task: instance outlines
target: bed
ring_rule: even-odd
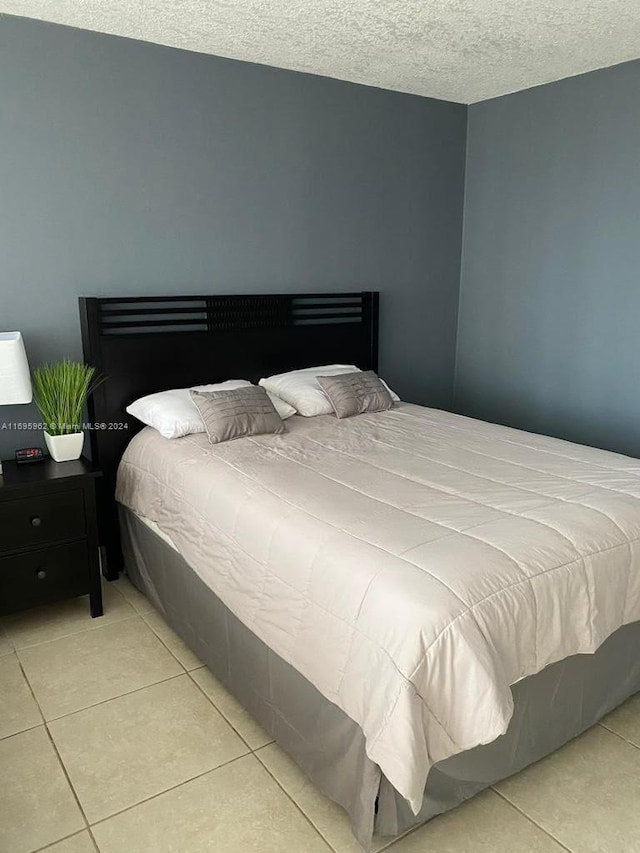
[[[356,837],[366,847],[374,835],[396,835],[451,807],[562,745],[640,688],[640,465],[636,460],[401,402],[389,411],[340,420],[327,416],[289,419],[287,433],[211,445],[202,434],[169,442],[147,427],[115,454],[122,551],[129,575],[162,611],[171,625],[326,794],[346,808]],[[377,302],[363,294],[355,322],[337,321],[332,330],[286,320],[284,311],[260,335],[278,343],[273,352],[289,351],[280,370],[340,359],[372,368],[376,358]],[[111,324],[94,339],[93,360],[103,371],[116,344],[159,355],[160,337],[144,333],[145,314],[131,313],[118,320],[134,331],[114,335]],[[311,328],[322,348],[338,328],[331,352],[295,354],[301,326]],[[142,369],[118,367],[126,384],[137,371],[146,392],[163,386],[158,363]],[[115,417],[114,401],[97,400],[99,421]],[[236,332],[252,338],[253,306]],[[204,379],[185,365],[181,375],[193,384]],[[165,331],[160,335],[184,335],[193,342],[193,330]],[[203,338],[216,337],[214,319]],[[123,299],[110,311],[130,310]]]

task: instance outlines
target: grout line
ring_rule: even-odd
[[[91,835],[90,826],[83,829],[76,831],[73,833],[64,837],[48,843],[43,847],[38,848],[31,853],[45,853],[49,850],[54,846],[84,833],[88,832],[93,841],[93,836]],[[97,846],[95,850],[98,850]]]
[[[62,759],[62,757],[47,725],[45,724],[44,728],[57,757],[60,765],[63,771],[64,775],[71,790],[74,798],[80,810],[83,819],[85,823],[85,828],[88,829],[90,825],[84,810],[66,767]]]
[[[114,587],[130,606],[141,616],[145,613],[157,613],[159,612],[150,600],[128,580],[125,575],[121,575],[114,583]],[[125,589],[127,583],[135,592],[139,597],[143,598],[146,603],[148,603],[151,608],[150,610],[145,609],[145,611],[139,610],[135,600],[135,596],[129,597],[120,587],[115,585],[117,583],[123,580],[124,578],[125,584],[122,585]]]
[[[264,762],[258,753],[275,742],[263,744],[254,749],[222,710],[195,679],[192,674],[200,669],[208,669],[204,663],[191,670],[187,669],[160,634],[149,623],[146,617],[155,613],[164,621],[163,615],[154,610],[139,611],[131,600],[114,585],[119,595],[134,610],[132,614],[108,623],[115,625],[138,616],[160,643],[177,662],[183,671],[177,674],[75,710],[49,720],[45,719],[42,709],[20,660],[18,652],[93,630],[93,626],[50,640],[46,640],[17,650],[5,631],[6,639],[14,651],[7,654],[15,654],[22,674],[44,722],[18,732],[1,737],[0,741],[40,727],[44,728],[85,823],[85,828],[49,843],[34,853],[41,853],[53,845],[87,831],[97,853],[99,849],[92,828],[133,809],[251,755],[257,759],[260,765],[332,852],[339,852]],[[249,751],[144,799],[90,824],[57,746],[49,728],[49,724],[123,697],[184,676],[185,674],[241,740]],[[491,790],[535,827],[569,853],[570,849],[552,833],[505,796],[502,792],[491,786]],[[378,849],[378,853],[390,850],[398,842],[424,828],[428,823],[417,826]],[[600,721],[599,724],[603,729],[635,748],[640,750],[640,745],[629,740]]]
[[[254,752],[253,755],[259,762],[262,767],[273,780],[304,818],[307,823],[311,826],[315,833],[319,835],[322,840],[333,853],[340,853],[324,835],[302,808],[285,787],[260,758],[258,752],[271,744],[267,744]]]
[[[489,788],[505,802],[532,824],[555,842],[564,850],[568,853],[572,853],[574,852],[550,831],[540,824],[532,817],[493,786]]]
[[[23,676],[44,722],[43,727],[67,782],[78,807],[86,828],[89,829],[89,823],[86,815],[79,798],[57,746],[50,731],[42,709],[35,693],[29,681],[20,661],[18,662]],[[50,842],[50,844],[57,843],[57,840]]]
[[[117,585],[117,582],[106,580],[102,575],[101,582],[103,591],[108,588],[116,591],[120,596],[126,600],[126,596],[124,594]]]
[[[314,824],[312,820],[285,787],[271,771],[267,765],[263,762],[258,753],[270,746],[274,745],[281,749],[274,740],[270,744],[266,744],[254,750],[254,755],[260,762],[264,768],[280,787],[294,803],[316,830],[321,835],[323,839],[335,853],[340,853],[324,835],[320,829]],[[423,823],[416,826],[395,837],[391,837],[390,840],[381,847],[376,847],[376,853],[383,853],[388,850],[391,846],[417,831],[423,828],[427,824]],[[343,811],[348,819],[348,815],[342,806],[329,798],[319,790],[296,764],[296,766],[304,776],[305,780],[310,781],[313,788],[318,794],[328,800],[330,803]],[[294,760],[287,756],[290,760]]]
[[[436,815],[433,819],[428,820],[421,824],[406,831],[402,834],[394,838],[387,844],[382,847],[377,849],[376,853],[383,853],[393,847],[397,843],[425,828],[434,819],[440,815]]]
[[[65,777],[70,787],[75,800],[79,808],[83,819],[85,823],[85,828],[88,832],[95,849],[99,852],[99,848],[91,827],[109,820],[111,818],[130,810],[163,794],[181,787],[189,782],[199,778],[215,771],[242,758],[252,755],[253,751],[247,742],[240,735],[240,738],[248,751],[228,761],[214,767],[212,767],[180,783],[148,797],[95,822],[94,824],[90,824],[69,775],[61,754],[59,751],[48,726],[48,722],[53,722],[82,712],[114,700],[124,696],[131,695],[156,685],[187,676],[189,678],[189,672],[180,664],[184,671],[168,678],[110,698],[55,718],[50,721],[46,720],[32,687],[23,668],[21,663],[18,657],[18,662],[23,676],[26,682],[30,692],[43,719],[43,724],[31,728],[36,728],[43,727],[52,745],[59,763],[61,766]],[[202,690],[194,679],[190,679],[191,681],[220,715],[228,722],[222,713],[207,695]],[[66,839],[58,839],[53,841],[40,850],[44,851],[50,846]],[[150,631],[165,645],[151,627],[147,625]],[[64,838],[69,838],[80,833],[76,832]],[[198,668],[207,668],[204,665]],[[235,727],[231,726],[235,732]]]
[[[139,615],[145,624],[154,635],[172,656],[182,668],[187,675],[189,671],[178,657],[176,653],[171,649],[165,639],[158,634],[156,630],[150,625],[145,616],[151,614],[144,614],[140,613]],[[172,630],[168,624],[160,614],[158,614],[169,630]]]
[[[319,829],[287,790],[271,772],[261,759],[258,754],[262,750],[276,743],[274,740],[255,748],[250,745],[233,723],[216,704],[211,697],[207,694],[199,683],[190,675],[200,669],[208,669],[205,663],[202,666],[187,672],[188,675],[196,686],[240,738],[250,751],[250,754],[257,758],[263,768],[274,780],[280,788],[321,838],[334,853],[340,853],[335,848]],[[389,844],[379,849],[378,853],[381,853],[405,835],[392,839]]]
[[[41,716],[42,720],[42,725],[46,725],[46,721],[39,702],[36,696],[32,686],[27,676],[22,663],[16,653],[16,657],[18,664],[19,668],[35,704]]]
[[[118,589],[120,594],[134,610],[137,615],[142,619],[145,624],[184,670],[187,675],[190,671],[171,648],[166,641],[154,628],[148,621],[146,617],[154,615],[161,619],[169,630],[173,631],[164,618],[164,617],[153,605],[151,610],[139,611],[133,601],[128,599],[125,593]],[[193,669],[200,669],[204,664],[201,663]],[[183,642],[180,637],[176,634],[179,640]],[[144,596],[137,589],[139,595]],[[146,602],[150,600],[145,597]]]
[[[286,788],[270,770],[257,753],[276,743],[274,741],[270,744],[265,744],[254,751],[254,755],[260,762],[264,768],[307,819],[329,847],[336,853],[341,853],[324,835],[320,829],[306,813]],[[424,827],[425,822],[391,839],[381,847],[376,848],[376,853],[383,853],[388,850],[391,846]],[[325,795],[311,782],[314,791],[344,812],[345,816],[349,817],[340,805]],[[306,780],[310,781],[304,772],[300,770]]]
[[[47,640],[43,640],[18,648],[10,637],[6,627],[6,623],[0,623],[0,637],[4,636],[14,652],[24,651],[38,646],[43,645],[90,631],[117,624],[141,615],[136,609],[116,587],[113,587],[122,599],[134,612],[123,616],[119,619],[114,619],[107,622],[101,622],[102,617],[90,618],[86,627],[81,628],[68,634],[63,634]],[[45,609],[49,609],[53,610],[61,604],[81,598],[87,598],[87,612],[88,610],[88,593],[75,599],[68,599],[48,605],[44,605],[36,610]]]
[[[598,725],[608,732],[612,734],[626,743],[637,749],[640,749],[640,744],[636,743],[613,729],[610,728],[601,721],[596,724]]]
[[[140,614],[136,612],[133,616],[101,627],[108,627],[122,622],[132,618],[139,618],[145,626],[177,662],[183,671],[179,673],[139,687],[132,690],[128,690],[111,697],[99,701],[52,718],[49,721],[45,716],[38,701],[35,696],[35,693],[20,658],[18,649],[14,652],[18,661],[21,670],[43,719],[45,725],[106,703],[118,698],[138,692],[154,685],[163,683],[188,674],[184,667],[171,652]],[[62,637],[37,645],[43,645],[50,642],[55,642],[59,639],[66,639]],[[67,635],[69,636],[78,636],[77,635]]]
[[[100,848],[98,847],[98,843],[94,834],[93,835],[93,831],[90,826],[89,829],[89,837],[92,841],[93,845],[96,849],[96,853],[100,853]]]
[[[99,848],[91,827],[95,826],[151,800],[226,766],[242,758],[255,755],[255,751],[226,716],[222,712],[190,674],[198,669],[207,669],[206,665],[202,664],[191,671],[186,668],[168,646],[147,621],[144,614],[138,611],[131,602],[128,602],[134,611],[133,615],[123,618],[120,622],[134,617],[139,617],[158,640],[177,662],[183,671],[170,677],[120,694],[49,720],[46,719],[16,649],[8,654],[15,654],[20,670],[38,710],[42,718],[42,723],[23,731],[28,731],[42,727],[45,731],[55,753],[56,757],[73,795],[85,824],[85,829],[73,833],[63,838],[51,841],[39,850],[44,851],[51,846],[87,830],[95,850],[99,853]],[[165,790],[155,794],[97,821],[93,825],[89,822],[55,741],[49,728],[49,724],[99,706],[123,697],[146,689],[187,675],[190,680],[236,734],[245,746],[248,751],[228,761],[209,769]],[[298,806],[295,804],[297,808],[320,836],[324,842],[328,843]],[[17,732],[6,737],[12,737],[23,732]],[[33,645],[42,645],[56,640],[41,643]],[[126,600],[125,596],[118,590],[119,594]],[[80,631],[75,634],[84,633],[84,631]],[[259,766],[264,767],[261,761]],[[264,744],[258,749],[268,745]]]
[[[84,829],[75,832],[62,838],[51,840],[43,847],[37,849],[44,852],[52,846],[81,834],[87,832],[96,853],[100,853],[99,849],[88,819],[60,752],[49,728],[49,723],[87,709],[80,709],[49,721],[45,717],[42,708],[20,659],[19,651],[7,633],[4,625],[0,625],[0,630],[13,650],[9,654],[15,655],[20,671],[43,722],[38,725],[29,728],[6,737],[11,737],[42,727],[55,754],[57,761],[79,810],[82,819],[85,825]],[[119,620],[115,620],[107,624],[116,624],[139,615],[118,589],[118,594],[133,610],[132,616],[126,616]],[[69,634],[54,639],[63,639],[70,636],[74,636],[94,629],[92,626]],[[33,648],[54,641],[48,640],[25,647],[25,649]],[[92,707],[112,700],[106,700],[87,707]],[[145,688],[139,688],[128,693],[137,692]],[[103,625],[95,625],[97,629]],[[7,739],[3,736],[0,740]]]
[[[91,842],[92,842],[95,849],[96,853],[100,853],[100,851],[96,840],[92,830],[91,826],[89,826],[88,831]]]
[[[185,672],[192,682],[201,693],[209,702],[242,741],[249,751],[249,753],[253,754],[257,751],[254,750],[236,727],[216,704],[197,681],[191,676],[191,672],[195,672],[203,668],[208,669],[205,664],[204,666],[191,671]]]
[[[0,742],[10,738],[33,730],[41,727],[46,724],[43,719],[40,723],[36,724],[12,733],[7,735],[0,736]]]
[[[148,608],[143,609],[145,610],[140,609],[136,602],[134,600],[127,597],[126,594],[120,593],[129,606],[134,610],[137,615],[143,617],[143,616],[156,613],[157,614],[161,612],[156,608],[153,605],[148,599],[144,600],[151,606]]]
[[[138,611],[133,602],[129,600],[125,594],[119,589],[119,593],[135,611],[138,616],[142,619],[147,627],[153,632],[156,637],[183,669],[187,675],[193,671],[207,666],[201,662],[191,670],[187,669],[186,665],[182,662],[178,656],[171,648],[166,641],[154,628],[148,621],[146,617],[154,615],[161,619],[168,629],[174,633],[172,628],[166,621],[161,613],[156,609],[142,611]],[[225,720],[227,719],[217,706],[213,706],[221,713]],[[176,634],[177,638],[184,643],[184,641]],[[144,594],[137,591],[140,595]]]
[[[121,697],[119,696],[114,697],[67,714],[50,721],[46,721],[39,703],[20,661],[19,662],[20,669],[32,696],[44,721],[43,727],[53,748],[59,763],[76,802],[79,808],[87,830],[96,849],[99,853],[97,842],[92,831],[92,827],[104,822],[124,812],[129,811],[137,806],[156,798],[161,795],[177,788],[181,787],[187,783],[213,772],[238,760],[253,755],[251,751],[235,757],[228,761],[200,773],[170,788],[155,794],[116,812],[92,824],[90,824],[69,775],[66,767],[48,726],[48,722],[53,722],[94,707]],[[185,671],[162,681],[133,690],[121,695],[123,696],[138,692],[152,686],[189,675],[189,673]],[[53,841],[40,850],[46,850],[48,846],[55,844],[66,839],[57,839]],[[80,833],[76,832],[64,838],[67,838]],[[192,678],[192,683],[199,687]],[[210,703],[215,706],[208,697]],[[249,750],[250,748],[243,739]]]
[[[235,757],[218,765],[180,782],[162,791],[156,793],[100,819],[89,825],[89,829],[100,825],[116,817],[175,790],[184,786],[209,774],[214,773],[223,768],[235,762],[245,758],[250,757],[249,752]]]
[[[45,720],[45,724],[53,723],[66,718],[100,706],[121,698],[127,696],[140,692],[148,688],[174,680],[183,677],[186,673],[178,673],[176,674],[153,682],[131,690],[129,690],[111,697],[75,710],[59,716],[54,717],[49,720]]]
[[[124,616],[120,619],[116,619],[103,623],[98,623],[85,628],[80,629],[67,634],[62,634],[49,639],[23,646],[18,647],[14,645],[14,650],[16,653],[29,650],[61,640],[87,633],[124,622],[140,616],[135,610],[134,613]],[[102,617],[96,617],[97,620]]]

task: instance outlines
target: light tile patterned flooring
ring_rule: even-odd
[[[314,853],[361,853],[339,808],[322,796],[171,630],[145,598],[124,579],[105,586],[105,617],[91,621],[85,598],[3,619],[0,629],[0,852],[11,853],[46,850],[52,853]],[[578,853],[640,853],[640,694],[588,732],[548,758],[390,845],[383,840],[374,846],[395,853],[552,853],[566,849]]]

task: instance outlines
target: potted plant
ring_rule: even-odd
[[[52,458],[57,462],[69,461],[80,458],[85,437],[82,429],[84,409],[87,398],[100,383],[96,378],[96,369],[80,362],[64,360],[59,362],[43,365],[33,371],[33,398],[43,420],[45,441]]]

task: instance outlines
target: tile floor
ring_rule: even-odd
[[[105,586],[105,617],[91,621],[84,598],[6,618],[0,623],[0,853],[97,853],[360,853],[341,810],[318,793],[260,727],[219,684],[148,603],[125,579]],[[640,853],[640,694],[559,752],[392,844],[379,842],[374,850],[389,849],[391,853],[578,853]]]

